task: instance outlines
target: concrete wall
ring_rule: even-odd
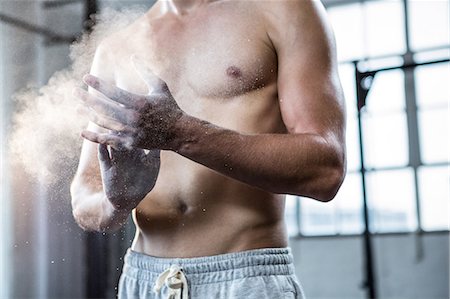
[[[388,299],[429,299],[433,298],[440,299],[449,298],[449,232],[436,232],[420,235],[408,234],[377,235],[373,237],[373,245],[375,264],[377,292],[379,298]],[[308,298],[340,298],[345,299],[366,298],[365,291],[362,287],[364,279],[364,257],[362,236],[315,237],[291,239],[290,244],[293,250],[297,274]]]

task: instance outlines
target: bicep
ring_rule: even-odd
[[[274,43],[278,57],[278,93],[283,120],[290,133],[307,133],[318,134],[328,140],[332,138],[343,144],[345,125],[345,116],[343,95],[337,71],[337,66],[333,34],[327,23],[324,10],[320,3],[315,1],[300,1],[298,5],[288,9],[288,18],[278,18],[290,28],[275,36]]]

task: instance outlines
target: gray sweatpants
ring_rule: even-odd
[[[130,299],[147,298],[164,299],[168,298],[193,299],[275,299],[304,298],[302,289],[295,276],[292,255],[289,248],[266,248],[213,256],[190,258],[158,258],[128,250],[125,259],[124,269],[120,279],[118,293],[119,299]]]

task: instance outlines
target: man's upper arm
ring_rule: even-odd
[[[334,39],[332,31],[327,22],[324,8],[319,1],[311,1],[297,0],[295,1],[276,1],[268,14],[268,33],[277,53],[278,59],[278,93],[283,120],[290,133],[308,133],[320,135],[327,141],[340,147],[344,144],[345,121],[344,100],[338,75]]]
[[[81,182],[85,187],[89,187],[90,190],[96,192],[102,190],[102,184],[99,167],[99,164],[97,156],[97,144],[91,142],[85,139],[83,142],[78,169],[76,174],[75,181]],[[111,60],[108,57],[109,53],[108,48],[103,41],[97,49],[92,64],[90,73],[110,82],[114,82],[114,75],[112,65],[107,61]],[[90,122],[89,121],[88,128],[90,131],[101,132],[105,130]],[[96,92],[95,90],[89,89],[89,92]]]

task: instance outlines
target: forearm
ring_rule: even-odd
[[[333,198],[342,181],[344,170],[345,158],[338,148],[319,135],[313,134],[241,134],[237,132],[221,128],[187,115],[180,122],[176,147],[176,152],[188,158],[230,177],[267,191],[275,193],[292,194],[311,197],[324,201]]]
[[[71,187],[72,203],[73,214],[76,221],[81,228],[88,231],[111,232],[118,230],[124,225],[131,211],[127,210],[116,210],[106,197],[103,192],[93,192],[75,180]]]

